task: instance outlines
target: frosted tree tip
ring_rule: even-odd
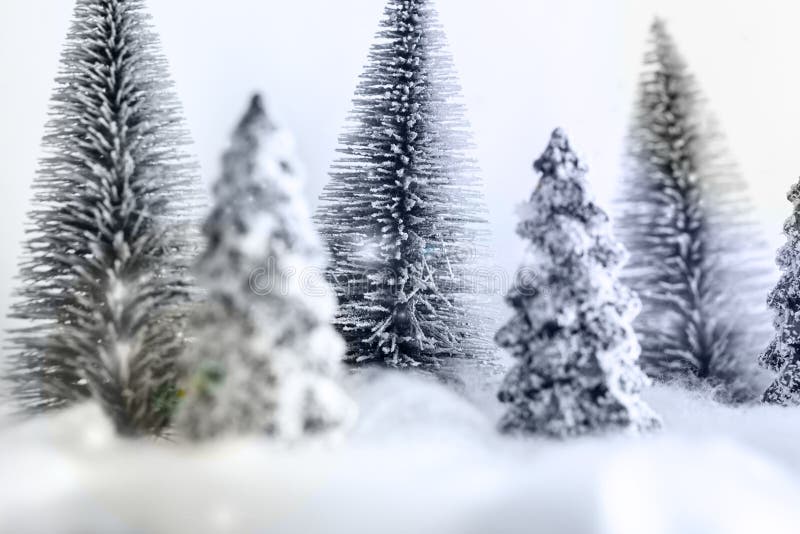
[[[256,92],[251,98],[248,109],[243,118],[243,123],[246,123],[258,121],[264,121],[267,117],[267,113],[264,99],[260,93]]]
[[[251,111],[265,113],[264,99],[260,93],[257,92],[252,95],[251,100],[250,107]]]
[[[547,147],[541,157],[534,162],[534,169],[543,174],[549,174],[555,172],[556,169],[562,167],[582,171],[587,170],[571,148],[570,143],[564,130],[560,128],[556,128],[552,133]]]
[[[561,128],[556,128],[551,135],[550,145],[558,148],[564,150],[569,150],[569,142],[565,131]]]
[[[661,35],[666,34],[666,23],[664,19],[660,16],[656,16],[653,20],[650,29],[651,33]]]
[[[256,92],[252,96],[247,110],[239,124],[239,131],[247,131],[254,127],[271,129],[272,125],[269,120],[267,113],[264,99],[260,93]]]

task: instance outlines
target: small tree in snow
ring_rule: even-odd
[[[766,340],[766,310],[762,299],[767,290],[766,251],[757,223],[753,220],[745,186],[723,147],[723,140],[708,112],[696,84],[661,20],[653,22],[629,144],[629,170],[623,178],[617,232],[632,255],[622,279],[642,298],[643,310],[634,325],[642,344],[642,366],[648,374],[659,379],[694,378],[726,388],[736,401],[754,395],[755,355]]]
[[[193,209],[199,197],[195,183],[195,166],[181,151],[188,141],[164,62],[141,0],[78,0],[63,57],[44,143],[45,157],[33,186],[36,191],[21,272],[20,300],[12,308],[12,316],[25,323],[10,334],[13,353],[10,374],[15,395],[26,409],[36,411],[63,407],[90,396],[99,401],[123,434],[155,433],[166,424],[170,412],[165,401],[173,392],[175,358],[181,350],[183,317],[188,299],[186,268],[190,245],[181,230],[195,225]]]
[[[572,150],[563,132],[556,129],[544,154],[535,162],[534,167],[542,176],[530,200],[523,208],[518,234],[530,243],[525,261],[507,298],[516,315],[496,334],[496,342],[518,360],[506,378],[498,398],[511,406],[501,422],[501,429],[508,432],[527,432],[559,438],[615,429],[647,430],[659,426],[659,420],[637,395],[648,381],[637,365],[639,346],[630,324],[639,310],[639,301],[617,279],[617,274],[626,259],[626,251],[612,236],[608,215],[592,200],[585,177],[586,170]]]
[[[783,226],[788,241],[778,252],[777,263],[782,272],[779,282],[769,295],[768,304],[774,312],[774,323],[776,333],[765,352],[761,355],[760,362],[762,366],[779,374],[777,378],[763,395],[763,402],[781,405],[800,405],[800,182],[791,187],[788,198],[793,203],[793,213]]]
[[[470,140],[452,64],[432,0],[388,0],[383,23],[355,98],[350,127],[341,139],[343,156],[333,166],[332,179],[323,192],[318,218],[333,259],[329,274],[342,304],[336,321],[348,343],[348,361],[355,363],[379,362],[392,367],[420,367],[427,370],[439,369],[441,363],[458,357],[487,362],[492,355],[486,334],[485,306],[477,304],[474,259],[484,253],[486,228],[479,180],[473,160],[469,156]]]
[[[215,206],[203,227],[208,247],[198,263],[198,277],[209,292],[208,302],[197,318],[191,347],[184,361],[186,371],[185,394],[177,416],[178,430],[196,440],[231,433],[263,432],[285,439],[295,439],[307,433],[317,433],[346,422],[351,416],[352,405],[335,384],[345,344],[329,324],[335,311],[335,301],[318,266],[321,258],[318,242],[301,199],[299,169],[289,137],[272,126],[257,95],[235,132],[230,149],[225,153],[223,174],[215,187]]]

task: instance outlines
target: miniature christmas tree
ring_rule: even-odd
[[[198,278],[209,292],[207,303],[194,325],[192,345],[185,358],[186,379],[177,418],[177,429],[192,439],[201,440],[228,434],[260,432],[291,441],[306,434],[323,432],[348,422],[354,409],[336,384],[345,344],[330,324],[335,311],[335,300],[319,267],[322,252],[300,195],[301,177],[290,136],[271,125],[259,96],[255,97],[233,136],[231,147],[225,154],[223,175],[215,187],[215,206],[203,227],[208,246],[198,265]]]
[[[123,434],[157,433],[167,422],[170,410],[163,410],[160,400],[174,388],[174,360],[182,349],[182,325],[189,294],[186,268],[190,245],[187,241],[199,197],[195,188],[195,166],[182,152],[188,140],[164,61],[141,0],[78,0],[52,103],[51,117],[44,140],[45,157],[37,176],[27,244],[21,266],[19,301],[13,305],[11,316],[25,323],[10,334],[13,351],[10,375],[14,393],[25,409],[35,412],[65,406],[90,396],[99,401]]]
[[[800,183],[796,183],[790,190],[788,198],[793,205],[793,213],[783,226],[788,241],[778,252],[777,263],[782,273],[779,282],[769,295],[768,304],[774,312],[774,323],[776,333],[765,352],[761,355],[760,362],[762,366],[779,374],[776,379],[763,395],[763,402],[781,405],[800,405],[800,260],[800,193]]]
[[[500,425],[503,431],[532,433],[559,438],[613,430],[649,430],[659,426],[659,420],[637,395],[648,380],[638,367],[639,346],[630,323],[639,311],[639,301],[617,279],[617,273],[626,260],[626,251],[612,236],[608,215],[593,201],[585,177],[586,170],[572,150],[564,133],[556,129],[545,152],[533,165],[541,178],[529,202],[523,207],[517,234],[530,243],[524,262],[506,299],[515,315],[496,335],[496,342],[511,353],[517,361],[505,380],[498,398],[510,406]]]
[[[632,257],[622,279],[642,298],[643,310],[634,325],[642,344],[642,366],[650,376],[661,379],[693,379],[724,387],[731,400],[743,400],[754,395],[754,355],[766,340],[766,308],[762,305],[769,272],[765,266],[765,247],[750,207],[743,182],[725,152],[723,140],[707,111],[695,83],[661,20],[656,20],[651,29],[650,45],[640,85],[640,94],[629,142],[629,171],[624,177],[617,230]]]
[[[333,283],[341,304],[337,323],[348,343],[347,360],[354,364],[377,362],[393,367],[420,367],[426,370],[439,370],[441,363],[458,357],[487,362],[493,354],[486,335],[485,310],[473,279],[477,272],[473,260],[484,255],[486,230],[480,186],[473,160],[469,158],[470,139],[450,58],[431,0],[389,0],[380,32],[370,54],[370,60],[356,94],[351,126],[341,139],[343,156],[334,166],[331,181],[322,194],[318,218],[332,256],[329,278]]]

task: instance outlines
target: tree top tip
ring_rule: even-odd
[[[534,169],[539,172],[546,174],[552,173],[558,168],[564,166],[576,170],[585,171],[585,167],[571,148],[570,143],[564,130],[560,128],[556,128],[552,133],[547,147],[541,157],[534,162]]]
[[[566,133],[562,128],[558,127],[553,130],[551,137],[550,144],[556,146],[568,148],[569,142]]]
[[[651,24],[650,29],[651,33],[660,34],[665,34],[667,30],[666,27],[666,23],[664,19],[660,16],[655,16]]]
[[[255,127],[257,128],[262,127],[270,128],[271,126],[265,107],[264,100],[260,93],[256,92],[252,96],[247,110],[239,123],[238,130],[249,130]]]
[[[265,113],[264,100],[260,92],[255,92],[251,98],[250,106],[251,110],[256,112]]]

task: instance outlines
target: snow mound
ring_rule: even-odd
[[[726,440],[695,442],[670,438],[624,446],[588,442],[544,455],[526,465],[503,491],[484,506],[472,510],[461,531],[466,534],[492,532],[517,533],[540,532],[566,534],[719,534],[764,532],[788,534],[794,532],[800,515],[795,507],[800,495],[797,484],[773,465],[748,449]]]
[[[488,532],[573,534],[727,534],[760,532],[795,534],[800,523],[800,464],[795,450],[800,436],[800,412],[759,407],[735,410],[686,392],[660,388],[648,392],[647,401],[664,415],[665,431],[655,436],[638,439],[615,437],[558,442],[504,438],[495,432],[496,421],[460,395],[435,382],[399,374],[384,373],[350,379],[363,418],[343,443],[315,442],[293,448],[256,437],[192,447],[175,443],[118,440],[99,409],[89,404],[0,432],[0,474],[0,532],[100,534],[157,533],[379,533],[484,534]]]

